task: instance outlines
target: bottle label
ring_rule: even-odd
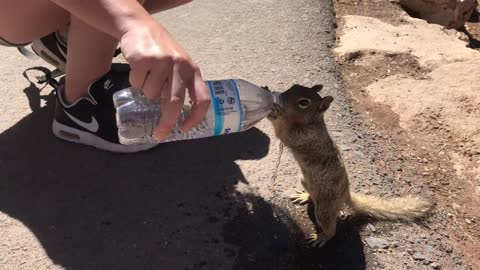
[[[239,132],[241,128],[241,121],[242,117],[241,102],[240,100],[237,86],[234,80],[218,80],[214,81],[207,81],[212,98],[212,105],[214,106],[215,122],[215,128],[214,135],[221,135],[230,133]]]

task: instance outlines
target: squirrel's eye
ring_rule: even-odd
[[[305,98],[301,98],[296,102],[298,103],[298,107],[301,109],[305,109],[310,105],[311,101],[310,99]]]

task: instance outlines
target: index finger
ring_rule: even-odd
[[[180,75],[178,66],[175,66],[173,73],[170,80],[172,84],[166,84],[167,88],[163,89],[162,98],[162,105],[161,116],[157,127],[154,133],[155,140],[161,141],[165,139],[175,126],[177,122],[179,116],[183,108],[184,101],[185,97],[185,83]]]
[[[185,132],[196,126],[202,122],[209,108],[211,102],[211,98],[209,90],[206,84],[201,75],[200,71],[196,66],[195,71],[194,78],[188,86],[188,90],[190,98],[192,102],[192,107],[189,114],[185,120],[181,124],[180,128]]]

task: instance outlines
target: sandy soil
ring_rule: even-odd
[[[411,17],[395,4],[370,1],[359,3],[348,0],[349,4],[337,3],[337,14],[340,20],[340,33],[336,50],[348,91],[365,118],[370,119],[379,129],[395,137],[395,142],[401,149],[417,157],[409,166],[418,174],[422,176],[421,182],[426,183],[435,194],[439,209],[439,217],[444,225],[435,230],[447,230],[451,233],[450,242],[464,253],[473,269],[480,269],[480,251],[477,244],[480,239],[480,232],[478,225],[480,214],[478,210],[480,182],[480,138],[480,113],[479,84],[480,52],[475,46],[479,32],[478,13],[474,14],[467,26],[468,32],[458,32]],[[363,5],[362,12],[356,12],[346,7]],[[376,8],[381,5],[385,9],[380,15]]]

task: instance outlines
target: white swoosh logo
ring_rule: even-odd
[[[92,119],[90,123],[87,123],[80,120],[76,118],[70,114],[65,110],[64,111],[69,118],[77,124],[82,127],[94,133],[98,131],[99,127],[99,125],[96,119],[92,116]]]
[[[58,42],[58,40],[56,44],[59,51],[65,59],[67,59],[67,55],[66,54],[59,44]]]

